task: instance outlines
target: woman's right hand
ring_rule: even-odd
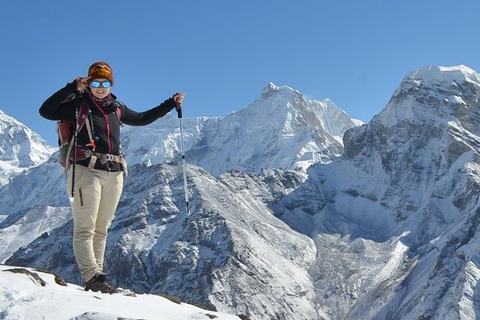
[[[89,81],[90,77],[84,77],[86,78],[78,77],[75,80],[77,85],[77,89],[80,93],[84,92],[88,85],[88,79]]]

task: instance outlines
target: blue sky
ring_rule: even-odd
[[[89,65],[94,61],[103,60],[112,65],[116,82],[112,92],[132,109],[142,111],[155,106],[176,92],[188,92],[184,105],[184,117],[221,116],[243,109],[256,99],[268,82],[293,87],[312,100],[328,98],[352,116],[367,122],[382,110],[405,75],[413,70],[430,65],[450,66],[464,64],[480,73],[479,22],[480,2],[476,0],[328,1],[298,0],[232,1],[228,0],[118,1],[22,1],[0,2],[0,88],[0,109],[24,123],[52,144],[56,143],[55,124],[38,116],[38,109],[44,100],[77,76],[85,76]]]

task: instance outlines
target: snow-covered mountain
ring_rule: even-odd
[[[261,178],[239,172],[224,173],[217,179],[199,167],[189,166],[189,183],[192,200],[191,207],[192,215],[187,217],[184,212],[182,170],[178,165],[163,164],[148,167],[137,165],[132,167],[120,205],[109,233],[106,263],[112,282],[140,293],[166,293],[178,296],[187,302],[198,303],[223,312],[248,314],[252,319],[262,319],[262,315],[278,315],[278,319],[290,319],[301,309],[298,319],[314,319],[316,315],[313,296],[314,292],[308,269],[315,259],[315,250],[313,242],[310,238],[295,231],[273,215],[269,205],[274,199],[269,189],[276,190],[278,196],[293,189],[305,179],[305,174],[298,172],[278,172],[270,170]],[[75,283],[82,283],[71,250],[72,225],[70,221],[66,225],[40,237],[26,247],[19,250],[6,264],[33,265],[37,268],[51,270]]]
[[[478,151],[480,139],[480,76],[466,66],[446,67],[431,66],[414,71],[405,77],[384,110],[367,124],[347,127],[341,146],[330,120],[343,114],[327,110],[328,102],[307,102],[299,93],[285,87],[267,86],[260,97],[246,109],[221,119],[198,119],[185,123],[188,139],[188,177],[192,216],[185,215],[182,175],[172,116],[171,135],[158,142],[148,142],[149,133],[142,136],[140,131],[130,130],[127,151],[137,160],[125,182],[125,191],[108,238],[107,270],[114,283],[141,292],[171,293],[188,302],[198,302],[223,312],[245,314],[254,319],[474,319],[480,314],[478,283],[480,278],[479,231],[480,161]],[[48,269],[75,283],[80,282],[71,251],[71,220],[14,253],[7,263]],[[150,157],[143,157],[138,139],[143,139],[150,150],[157,149]],[[18,177],[0,190],[0,197],[17,182]],[[214,170],[228,162],[230,171]],[[264,119],[276,119],[276,126]],[[250,130],[258,133],[255,141]]]
[[[49,159],[49,158],[55,150],[50,146],[37,134],[15,119],[9,116],[0,110],[0,185],[4,185],[8,183],[10,179],[24,171],[37,166]]]
[[[418,70],[406,76],[384,110],[368,124],[347,131],[344,138],[345,156],[328,165],[316,165],[309,172],[309,179],[297,189],[281,200],[284,210],[281,218],[301,232],[310,235],[315,242],[318,257],[310,271],[310,276],[314,279],[318,306],[332,318],[361,319],[476,319],[480,313],[478,305],[479,253],[479,233],[477,229],[480,212],[478,206],[480,172],[478,148],[480,139],[479,112],[480,81],[477,72],[463,66],[449,68],[433,66]],[[299,199],[314,199],[300,203]],[[297,224],[305,218],[307,223]]]
[[[360,125],[361,121],[353,119],[328,99],[323,101],[307,100],[298,91],[286,86],[278,87],[271,83],[264,88],[260,97],[245,109],[231,114],[224,118],[209,118],[183,119],[188,162],[204,168],[215,176],[232,169],[247,172],[259,172],[264,168],[305,169],[316,162],[329,163],[332,159],[341,155],[343,149],[342,144],[343,133],[348,129]],[[122,134],[122,145],[129,163],[143,163],[148,165],[166,162],[178,161],[179,145],[179,126],[176,117],[172,115],[147,127],[126,127]]]

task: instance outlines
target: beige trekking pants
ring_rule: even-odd
[[[74,255],[83,278],[86,281],[90,280],[95,274],[103,272],[103,263],[106,244],[107,232],[112,220],[122,192],[123,186],[123,177],[122,172],[110,172],[102,170],[90,169],[78,164],[75,169],[75,193],[72,208],[74,225],[73,242]],[[72,174],[73,170],[70,170],[67,193],[71,195]]]

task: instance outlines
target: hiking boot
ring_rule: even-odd
[[[90,290],[94,292],[99,292],[112,294],[118,292],[118,290],[107,282],[106,275],[104,274],[97,274],[91,279],[87,282],[85,287],[85,291],[89,291]]]

